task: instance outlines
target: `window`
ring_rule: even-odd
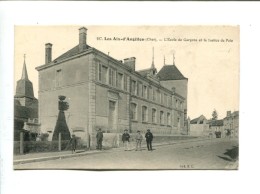
[[[141,83],[139,83],[139,90],[140,90],[139,94],[142,98],[143,96],[143,84]]]
[[[172,106],[172,103],[171,98],[172,97],[168,96],[167,106],[170,107]]]
[[[131,115],[130,116],[132,120],[137,120],[137,105],[135,103],[131,103],[130,106],[130,110],[131,108],[130,113]]]
[[[56,87],[61,86],[62,77],[62,73],[61,69],[60,69],[56,71]]]
[[[136,95],[139,96],[139,83],[137,81],[136,91]]]
[[[164,104],[165,100],[164,102],[164,93],[160,93],[161,97],[160,96],[161,100],[161,104]]]
[[[167,102],[167,94],[164,93],[164,104],[167,105],[168,105]]]
[[[153,108],[152,111],[152,123],[156,123],[156,109]]]
[[[117,87],[121,89],[123,89],[123,74],[119,73],[118,72],[117,81]]]
[[[102,70],[102,66],[100,62],[98,65],[98,81],[101,81]]]
[[[153,88],[153,99],[155,102],[157,98],[156,97],[156,90],[157,89]]]
[[[176,100],[176,102],[175,107],[178,108],[178,100]]]
[[[170,127],[171,123],[171,114],[169,113],[167,113],[167,125],[169,125]]]
[[[148,99],[148,95],[147,86],[144,85],[143,88],[143,97],[146,99]]]
[[[142,122],[147,122],[148,120],[148,111],[146,106],[142,106]]]
[[[131,83],[131,90],[132,94],[136,95],[136,81],[132,80]]]
[[[164,124],[164,112],[162,111],[160,111],[160,124]]]
[[[153,100],[153,89],[150,85],[149,87],[148,92],[148,99]]]
[[[159,90],[157,90],[158,102],[161,103],[162,97],[161,99],[161,94]]]
[[[104,66],[102,66],[101,80],[103,84],[104,83],[107,84],[107,79],[108,67]]]
[[[128,76],[126,75],[124,75],[124,90],[127,91],[127,82]]]
[[[114,70],[110,68],[109,71],[109,84],[113,86],[115,86],[115,70]]]
[[[182,111],[183,108],[183,104],[184,103],[180,102],[180,107]]]

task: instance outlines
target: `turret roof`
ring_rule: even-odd
[[[160,81],[173,80],[180,80],[187,79],[187,78],[183,76],[181,72],[180,72],[176,66],[177,65],[164,65],[160,71],[158,72],[157,76],[159,77]]]

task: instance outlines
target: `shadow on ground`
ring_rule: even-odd
[[[232,162],[237,160],[238,158],[238,153],[239,151],[238,146],[233,146],[233,148],[229,149],[227,149],[225,153],[222,155],[226,155],[224,156],[217,156],[220,158],[227,161],[232,161]]]

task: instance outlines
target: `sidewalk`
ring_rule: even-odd
[[[22,155],[14,155],[13,162],[14,165],[26,163],[37,162],[45,161],[50,160],[61,159],[75,157],[84,156],[89,154],[105,152],[110,151],[122,151],[125,149],[122,147],[118,147],[120,148],[112,148],[108,150],[101,150],[103,151],[97,150],[76,150],[76,153],[72,153],[71,151],[51,152],[35,153],[30,153]],[[197,139],[192,139],[176,141],[172,142],[154,143],[153,142],[153,147],[157,147],[160,146],[177,144],[189,142],[200,141],[214,140],[215,139],[203,138],[195,138]],[[144,144],[143,143],[142,148],[146,148],[146,144]]]

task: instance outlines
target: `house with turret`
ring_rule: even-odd
[[[79,29],[79,42],[72,48],[60,56],[52,59],[52,44],[48,42],[45,46],[45,62],[36,68],[39,74],[39,89],[38,93],[39,103],[39,120],[41,124],[41,130],[50,133],[50,138],[53,133],[58,113],[58,98],[60,95],[65,96],[70,108],[65,112],[65,116],[67,124],[71,133],[86,139],[86,134],[94,135],[97,129],[101,128],[106,133],[121,133],[127,128],[132,134],[139,130],[144,132],[149,128],[155,134],[187,134],[185,125],[187,114],[187,95],[188,79],[180,72],[175,64],[164,65],[158,73],[153,58],[151,61],[151,66],[146,69],[138,71],[136,69],[136,58],[133,56],[120,60],[114,58],[87,44],[87,29],[83,27]]]

